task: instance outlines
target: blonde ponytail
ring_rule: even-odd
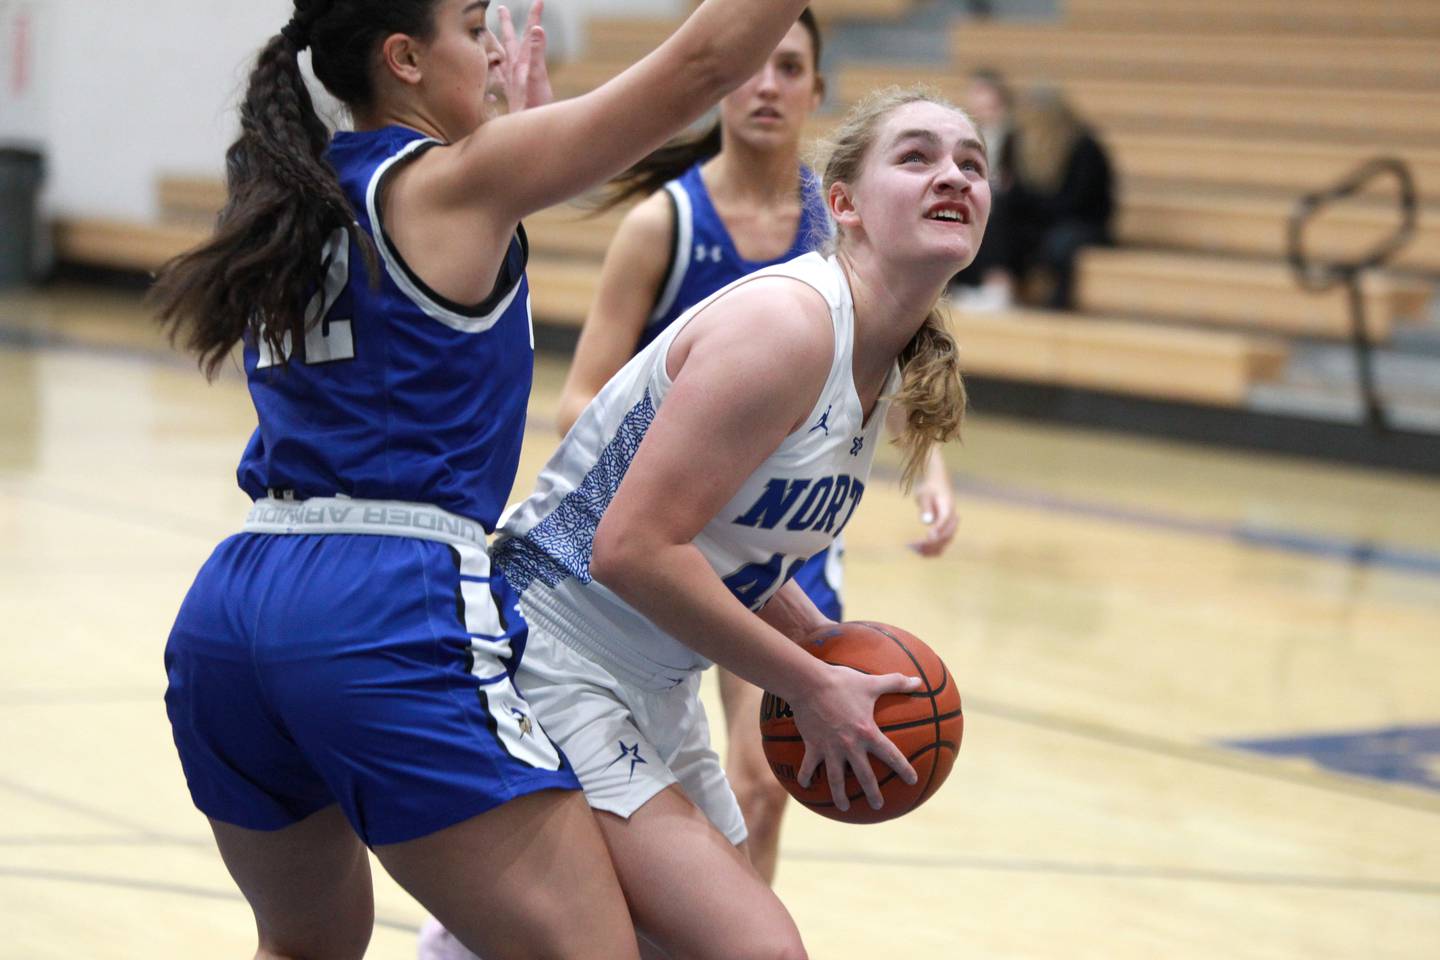
[[[938,305],[927,316],[923,324],[899,355],[902,372],[901,385],[891,400],[905,413],[904,429],[894,442],[903,452],[902,486],[908,492],[922,474],[933,446],[959,438],[967,402],[967,396],[960,370],[958,346],[947,326],[944,315]]]

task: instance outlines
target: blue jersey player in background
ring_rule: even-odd
[[[587,317],[560,403],[559,430],[564,435],[593,396],[629,360],[690,307],[742,276],[822,247],[831,232],[817,177],[799,158],[804,125],[822,100],[821,33],[808,8],[760,71],[720,103],[720,120],[704,135],[667,145],[622,177],[608,199],[610,205],[646,196],[623,220],[607,255],[596,299]],[[749,853],[760,875],[773,882],[777,863],[780,826],[788,797],[765,763],[756,721],[762,692],[722,669],[718,675],[730,742],[726,770],[750,830]],[[925,556],[938,556],[953,538],[958,523],[948,474],[937,448],[915,488],[926,533],[914,547]],[[843,619],[840,591],[842,542],[810,559],[794,578],[817,607],[833,620]]]
[[[260,957],[361,957],[374,924],[367,845],[390,874],[467,944],[489,958],[638,957],[637,942],[609,854],[571,768],[511,683],[527,638],[509,586],[490,566],[486,540],[510,491],[524,427],[533,356],[522,217],[606,181],[664,142],[755,71],[804,6],[803,0],[711,0],[642,62],[583,98],[551,104],[538,2],[518,40],[502,11],[502,43],[486,31],[487,0],[296,0],[291,21],[261,49],[240,108],[240,135],[227,153],[228,201],[212,240],[166,266],[153,293],[161,318],[213,378],[238,344],[259,421],[237,475],[255,505],[241,532],[219,544],[187,594],[166,647],[167,710],[194,803],[208,817],[225,863],[256,915]],[[307,48],[317,79],[349,109],[355,129],[331,136],[313,108],[298,61]]]

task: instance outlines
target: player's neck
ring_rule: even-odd
[[[864,395],[867,388],[879,388],[896,357],[918,330],[944,290],[948,277],[937,272],[912,269],[896,269],[864,247],[855,251],[841,251],[839,258],[850,286],[855,313],[854,372],[857,389]]]
[[[707,188],[715,199],[759,207],[793,205],[799,201],[799,156],[791,151],[759,151],[734,143],[727,143],[723,150],[707,164],[704,173]]]
[[[417,131],[431,138],[446,143],[450,142],[441,129],[439,124],[419,111],[397,109],[382,109],[366,112],[354,111],[352,115],[355,131],[370,131],[382,129],[389,126],[403,126]]]

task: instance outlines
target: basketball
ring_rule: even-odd
[[[762,699],[760,720],[763,748],[771,770],[789,793],[806,807],[828,818],[850,823],[875,823],[894,819],[920,806],[939,789],[952,768],[963,735],[963,715],[960,694],[942,659],[922,641],[898,627],[875,622],[849,621],[822,629],[804,640],[805,648],[824,661],[874,675],[900,673],[921,678],[922,687],[912,693],[883,695],[875,703],[876,724],[906,756],[918,775],[915,785],[907,784],[891,769],[872,754],[870,761],[885,801],[880,810],[872,809],[852,771],[847,770],[845,788],[850,804],[848,811],[840,811],[833,800],[822,763],[806,789],[797,780],[805,749],[788,702],[767,692]]]

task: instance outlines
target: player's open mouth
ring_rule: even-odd
[[[942,205],[933,209],[926,215],[926,219],[965,224],[971,223],[971,217],[968,208],[962,205]]]

